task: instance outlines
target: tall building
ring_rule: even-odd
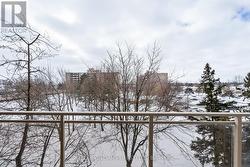
[[[78,72],[73,73],[71,72],[66,72],[66,83],[72,85],[78,85],[80,83],[81,77],[84,73]]]
[[[144,85],[145,83],[144,93],[148,94],[146,93],[157,95],[161,94],[167,87],[168,85],[168,73],[164,73],[150,72],[146,72],[145,74],[140,76],[140,81],[143,81],[145,78]]]
[[[4,89],[4,87],[8,84],[9,84],[11,83],[6,81],[8,80],[0,80],[0,89]]]
[[[104,72],[100,70],[96,70],[92,68],[91,68],[87,71],[86,75],[91,78],[95,78],[97,82],[101,83],[113,81],[118,81],[118,74],[120,73],[116,72]]]

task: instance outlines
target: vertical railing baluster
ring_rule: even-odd
[[[65,128],[64,115],[61,115],[60,118],[60,167],[65,167]]]
[[[242,117],[240,116],[236,116],[235,119],[234,136],[234,155],[233,153],[234,159],[234,167],[241,167],[242,165]]]
[[[152,115],[150,115],[149,118],[149,130],[148,134],[149,132],[148,137],[148,167],[153,167],[153,124],[154,126],[153,121],[154,116]]]

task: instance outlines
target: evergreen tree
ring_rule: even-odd
[[[202,103],[203,104],[205,105],[205,108],[207,112],[219,112],[222,108],[222,104],[219,102],[218,97],[222,92],[222,86],[220,83],[219,79],[215,79],[215,70],[212,70],[208,63],[207,63],[203,72],[202,79],[200,85],[203,91],[206,95],[206,96]]]
[[[244,80],[244,84],[245,90],[243,92],[243,96],[247,97],[245,98],[250,98],[250,71],[245,78]]]
[[[194,156],[198,159],[203,166],[208,163],[212,163],[216,167],[229,167],[231,163],[230,160],[231,155],[228,149],[230,146],[230,129],[224,126],[214,125],[208,125],[210,126],[202,125],[198,125],[196,131],[200,136],[195,139],[197,140],[192,141],[191,145],[191,149],[195,152]],[[221,103],[217,97],[222,93],[222,86],[219,79],[215,79],[215,70],[212,69],[208,63],[207,63],[204,69],[201,79],[200,86],[203,92],[206,96],[201,103],[204,105],[207,112],[220,112],[227,107],[227,104]],[[217,121],[222,120],[226,120],[226,118],[212,117],[212,119],[204,118],[206,120],[212,120]]]
[[[250,131],[250,127],[248,126],[244,126],[243,129],[243,138],[245,142],[243,142],[243,152],[246,154],[243,154],[243,166],[249,166],[250,162],[250,135],[249,137]],[[244,79],[244,83],[243,96],[248,99],[250,99],[250,71]],[[249,105],[250,107],[250,104],[248,104]]]

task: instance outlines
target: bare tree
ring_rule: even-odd
[[[65,78],[65,73],[62,69],[58,71],[59,75],[53,75],[51,71],[47,70],[47,74],[45,75],[43,81],[44,79],[49,87],[43,91],[48,95],[43,103],[43,109],[49,111],[70,111],[74,112],[74,108],[71,108],[76,105],[76,98],[72,94],[71,89],[69,85],[65,84],[66,79]],[[88,143],[88,139],[86,134],[90,132],[90,126],[86,125],[79,125],[70,124],[65,128],[66,134],[65,149],[66,155],[65,162],[72,165],[77,166],[89,166],[92,164],[89,152]],[[61,140],[60,135],[60,126],[56,125],[51,127],[46,139],[45,141],[48,145],[44,145],[42,156],[43,158],[46,154],[47,149],[50,149],[51,145],[48,143],[53,139],[54,142],[57,139]],[[60,161],[58,157],[53,163],[56,167]],[[58,117],[50,117],[47,119],[57,120],[61,119]],[[75,117],[68,116],[67,120],[73,120]],[[54,131],[58,131],[57,135],[51,136]],[[41,159],[42,163],[44,160]],[[59,154],[59,150],[57,153]]]
[[[102,71],[100,70],[96,72],[97,79],[91,81],[88,76],[90,75],[86,73],[85,80],[81,88],[84,92],[88,92],[82,96],[88,95],[95,103],[96,109],[103,111],[130,112],[155,112],[164,111],[168,112],[173,110],[176,111],[178,110],[176,97],[177,93],[177,87],[170,80],[161,78],[158,72],[161,59],[160,54],[160,49],[155,43],[152,48],[147,50],[146,55],[140,56],[137,54],[134,47],[127,45],[124,47],[118,44],[116,50],[112,52],[108,50],[108,58],[104,61]],[[113,141],[117,141],[120,145],[123,151],[127,167],[131,167],[134,159],[136,155],[143,151],[145,144],[148,140],[147,129],[148,129],[145,125],[137,124],[120,124],[112,126],[112,134],[107,134],[104,140]],[[125,117],[113,117],[113,119],[120,120],[125,120],[129,119],[134,121],[141,120],[148,120],[148,117],[141,117],[137,116]],[[164,132],[171,126],[163,127],[157,126],[154,131],[156,135]],[[113,77],[106,78],[102,82],[99,78],[107,74]],[[94,84],[87,84],[90,82]]]
[[[3,43],[0,48],[9,56],[3,55],[0,65],[6,67],[7,73],[11,74],[11,78],[7,78],[11,81],[15,80],[17,77],[22,78],[22,80],[26,81],[26,90],[22,92],[24,96],[19,97],[25,104],[25,110],[30,111],[35,109],[31,102],[32,100],[32,76],[39,72],[43,71],[37,67],[31,65],[36,61],[45,57],[53,56],[54,51],[58,51],[58,47],[54,47],[54,45],[49,41],[47,37],[43,36],[38,32],[30,28],[23,28],[25,29],[24,33],[18,33],[14,27],[12,30],[6,33],[2,33],[1,36]],[[22,165],[22,158],[26,145],[28,136],[29,126],[28,124],[25,124],[21,142],[19,151],[16,157],[16,166],[21,167]],[[25,119],[29,119],[27,115]]]

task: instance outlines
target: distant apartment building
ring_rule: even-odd
[[[3,95],[5,91],[4,91],[6,88],[6,86],[11,85],[11,82],[6,80],[0,80],[0,95]]]
[[[116,72],[104,72],[100,70],[96,70],[93,68],[89,68],[86,74],[86,75],[91,78],[95,78],[97,82],[102,82],[102,83],[110,81],[116,81],[114,80],[118,81],[118,74],[120,73]]]
[[[75,73],[70,72],[66,72],[66,83],[72,85],[76,85],[80,84],[81,78],[81,76],[85,73],[77,72],[73,72]]]
[[[4,88],[5,84],[5,81],[4,80],[0,80],[0,95],[4,94],[3,93]]]
[[[0,85],[5,85],[6,81],[4,80],[0,80]]]
[[[68,84],[75,85],[80,84],[82,78],[83,80],[84,78],[84,76],[88,78],[96,79],[96,81],[103,82],[106,80],[108,80],[106,81],[116,78],[114,79],[118,79],[118,73],[112,72],[104,72],[100,70],[97,70],[93,68],[89,68],[86,73],[80,72],[67,72],[66,75],[66,81]]]
[[[71,87],[72,89],[77,87],[81,85],[88,84],[82,87],[90,86],[99,87],[110,89],[114,89],[115,90],[121,83],[118,72],[106,72],[92,68],[90,68],[84,73],[81,72],[77,73],[72,73],[70,72],[66,73],[66,81],[67,85]],[[139,78],[139,82],[143,81],[144,87],[144,91],[142,91],[146,94],[148,93],[152,95],[160,95],[167,88],[168,84],[168,73],[147,72],[146,73],[140,76]],[[131,87],[129,88],[134,89],[135,87],[135,83],[131,83]]]
[[[0,89],[4,89],[5,86],[11,84],[11,83],[6,80],[0,80]]]
[[[80,93],[87,93],[87,94],[91,93],[97,95],[98,93],[99,97],[105,98],[109,98],[114,97],[116,92],[119,80],[118,78],[119,74],[118,76],[119,73],[113,72],[104,72],[100,70],[95,70],[97,69],[89,68],[86,73],[83,74],[81,78],[80,89]]]
[[[140,80],[144,82],[145,86],[144,89],[144,93],[148,93],[158,95],[167,88],[168,84],[168,73],[164,73],[150,72],[146,72],[144,75],[140,76]]]

